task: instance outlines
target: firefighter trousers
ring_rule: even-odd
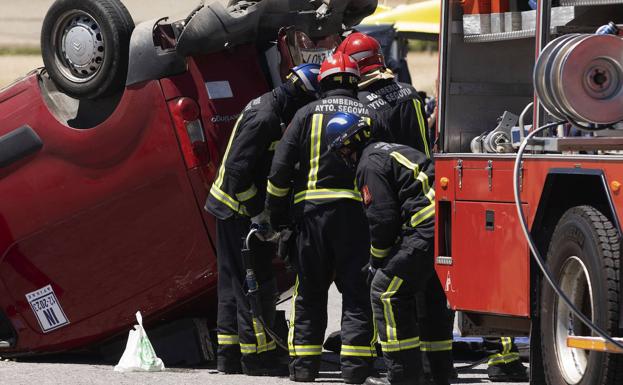
[[[257,315],[252,314],[249,299],[246,293],[245,279],[246,271],[241,253],[244,240],[249,231],[250,221],[244,217],[225,220],[217,220],[217,254],[218,276],[218,299],[217,332],[218,345],[217,358],[218,370],[227,371],[239,368],[241,362],[255,363],[267,352],[273,351],[277,348],[275,342],[268,336]],[[253,241],[258,242],[253,248],[255,252],[254,268],[259,286],[260,305],[264,321],[269,324],[269,328],[273,326],[275,315],[275,303],[277,291],[271,263],[274,248],[270,245],[259,242],[254,237]]]
[[[388,379],[392,382],[416,382],[422,373],[420,353],[424,351],[428,359],[434,381],[439,385],[448,385],[451,376],[452,360],[451,354],[452,340],[451,314],[448,310],[446,298],[438,278],[434,273],[432,240],[423,240],[414,235],[403,237],[394,255],[390,257],[385,267],[377,271],[371,285],[371,301],[384,359],[388,370]]]
[[[328,290],[333,280],[342,295],[342,307],[341,330],[342,345],[340,357],[342,376],[347,382],[363,382],[370,373],[376,352],[375,347],[376,337],[372,320],[369,293],[362,270],[369,258],[369,241],[367,224],[362,206],[359,202],[343,200],[337,202],[324,204],[298,221],[297,226],[297,254],[294,263],[297,273],[291,313],[288,341],[290,357],[290,376],[299,379],[312,379],[316,377],[319,370],[325,331],[327,324],[327,310]]]

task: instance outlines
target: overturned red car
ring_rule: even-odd
[[[42,30],[42,50],[45,66],[0,91],[0,318],[0,357],[72,350],[99,343],[128,330],[134,322],[134,312],[140,310],[150,326],[190,316],[211,319],[215,314],[216,266],[214,221],[202,208],[235,119],[248,101],[280,83],[285,69],[304,60],[321,60],[330,52],[343,28],[355,25],[376,8],[377,0],[310,1],[306,0],[206,1],[183,20],[156,19],[134,26],[131,16],[119,0],[57,0],[48,11]]]

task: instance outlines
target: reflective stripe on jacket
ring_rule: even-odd
[[[329,140],[326,135],[326,127],[333,115],[340,111],[354,113],[371,121],[373,133],[378,130],[368,108],[354,98],[353,94],[346,90],[333,90],[324,98],[308,105],[298,111],[277,147],[269,178],[267,200],[269,210],[281,210],[293,203],[295,215],[300,215],[322,204],[343,200],[361,202],[361,195],[355,184],[355,174],[338,155],[328,150]],[[293,201],[291,200],[290,190],[293,194]]]
[[[370,255],[374,258],[385,258],[390,255],[393,247],[402,234],[415,232],[422,238],[429,239],[433,237],[434,231],[435,202],[434,181],[434,164],[424,153],[407,146],[382,142],[370,144],[363,152],[357,170],[358,187],[362,192],[370,229],[371,243]]]

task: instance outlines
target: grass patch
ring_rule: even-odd
[[[0,46],[0,56],[32,56],[41,54],[41,50],[39,47],[23,46],[9,47],[11,46]]]

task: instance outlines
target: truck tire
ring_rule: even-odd
[[[602,213],[590,206],[577,206],[566,211],[557,224],[549,246],[547,257],[547,263],[555,281],[583,313],[590,319],[613,335],[618,335],[619,294],[620,238],[618,231]],[[623,356],[570,348],[566,347],[566,337],[571,333],[577,335],[591,335],[591,330],[580,322],[576,317],[571,315],[569,308],[559,299],[547,282],[543,280],[540,303],[541,346],[545,376],[548,385],[614,385],[623,383]]]
[[[49,9],[44,19],[41,35],[42,54],[45,67],[50,77],[59,89],[72,97],[79,99],[96,99],[114,94],[123,90],[127,74],[130,37],[135,25],[131,16],[120,0],[56,0]]]

